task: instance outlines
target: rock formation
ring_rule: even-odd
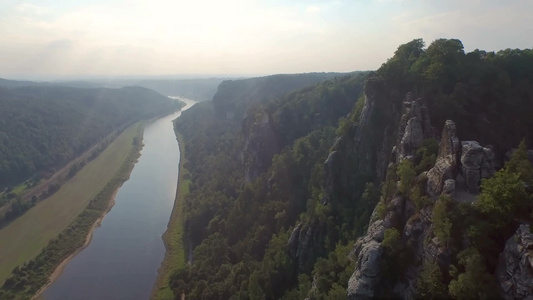
[[[245,182],[249,182],[267,170],[271,163],[273,156],[280,151],[281,146],[277,135],[271,123],[269,114],[263,110],[261,113],[256,116],[248,116],[243,119],[242,128],[244,143],[244,147],[242,157],[242,162],[244,166],[244,174]]]
[[[446,179],[454,179],[457,173],[458,167],[460,142],[456,134],[456,127],[454,122],[450,120],[447,120],[443,129],[439,153],[434,167],[428,171],[427,176],[428,177],[427,190],[428,194],[433,197],[440,195],[443,190]]]
[[[422,99],[413,100],[412,94],[408,93],[402,104],[402,116],[400,120],[396,153],[396,161],[400,161],[406,157],[412,156],[421,145],[423,140],[433,137],[433,129],[431,126],[429,115],[426,105]]]
[[[315,223],[310,226],[306,228],[300,223],[295,228],[292,232],[290,237],[288,241],[288,251],[289,255],[293,261],[297,262],[298,268],[300,271],[309,272],[312,268],[312,264],[310,264],[311,259],[314,254],[312,250],[313,245],[317,227]]]
[[[372,215],[367,234],[361,238],[357,240],[352,251],[357,261],[357,266],[349,281],[347,290],[349,299],[371,299],[376,297],[376,288],[381,280],[381,264],[383,253],[383,248],[381,244],[383,240],[385,230],[394,226],[392,220],[396,218],[396,210],[390,211],[382,221],[378,216],[377,208]],[[393,203],[399,204],[399,200]]]
[[[533,293],[533,233],[531,233],[529,225],[521,224],[513,236],[507,240],[503,253],[500,254],[498,266],[496,272],[500,285],[504,299],[532,299]]]
[[[494,162],[494,153],[490,148],[482,147],[477,141],[462,141],[462,148],[461,160],[462,168],[462,173],[465,179],[466,189],[471,193],[477,194],[479,191],[479,186],[482,178],[488,178],[494,175],[495,171]]]
[[[357,266],[349,281],[347,292],[349,299],[368,299],[379,297],[379,293],[376,289],[382,281],[381,270],[381,263],[383,255],[383,249],[381,243],[386,229],[396,227],[409,227],[403,236],[419,246],[419,252],[423,253],[423,240],[427,234],[430,223],[429,219],[430,211],[424,220],[418,219],[418,223],[414,221],[409,224],[408,219],[412,217],[415,210],[411,202],[400,196],[394,196],[389,202],[387,215],[381,220],[377,214],[378,207],[374,211],[366,235],[357,241],[352,252],[357,261]],[[397,162],[414,156],[424,140],[433,136],[433,132],[425,105],[421,99],[413,100],[411,94],[408,94],[402,104],[402,114],[397,125],[391,125],[398,128],[396,142],[392,154],[392,159]],[[412,287],[400,286],[397,290],[405,290],[400,293],[409,294],[414,294]],[[417,271],[415,271],[410,284],[415,284]]]
[[[390,99],[386,93],[385,82],[379,78],[371,78],[366,81],[364,90],[365,98],[365,103],[360,116],[358,124],[351,129],[350,137],[339,139],[335,142],[333,149],[325,163],[325,187],[323,200],[324,204],[333,201],[346,193],[354,193],[354,191],[349,191],[339,184],[347,174],[356,170],[361,174],[372,174],[378,181],[384,179],[390,159],[391,150],[395,142],[397,123],[400,116],[400,104]]]

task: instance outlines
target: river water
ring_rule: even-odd
[[[161,236],[165,232],[173,206],[176,192],[180,152],[171,121],[179,116],[181,111],[154,121],[145,128],[143,141],[144,145],[139,160],[134,167],[129,179],[119,190],[112,209],[104,218],[101,226],[95,229],[91,244],[69,262],[58,279],[50,285],[42,295],[44,299],[148,299],[157,276],[157,272],[164,257],[165,249]],[[185,110],[193,105],[194,101],[180,98],[187,103]]]

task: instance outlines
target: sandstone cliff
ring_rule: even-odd
[[[405,197],[398,192],[392,195],[382,197],[380,205],[376,206],[365,235],[358,239],[353,249],[352,253],[357,263],[349,282],[347,291],[349,299],[368,299],[393,295],[400,298],[411,299],[417,295],[417,283],[422,266],[426,263],[435,263],[448,273],[452,258],[448,245],[440,240],[434,235],[432,205],[441,194],[450,195],[456,202],[470,203],[474,201],[482,179],[491,177],[496,171],[496,164],[495,154],[490,146],[482,146],[476,141],[460,141],[455,123],[449,119],[444,125],[440,138],[438,155],[434,165],[429,171],[420,173],[414,180],[418,182],[426,182],[426,191],[429,202],[423,207],[415,208],[409,196]],[[413,100],[412,94],[408,93],[402,103],[401,116],[397,119],[389,118],[390,123],[380,128],[385,133],[378,136],[383,142],[379,147],[370,136],[364,136],[365,127],[358,127],[355,136],[357,149],[373,149],[374,154],[356,152],[364,158],[364,163],[356,166],[360,168],[374,169],[378,178],[385,179],[384,168],[387,164],[396,165],[405,160],[417,162],[417,150],[422,146],[422,141],[434,137],[434,131],[429,120],[427,109],[422,99]],[[506,297],[523,297],[531,288],[531,274],[529,252],[530,245],[525,229],[520,228],[514,239],[508,241],[505,250],[500,259],[499,278]],[[397,281],[387,283],[388,288],[393,290],[385,295],[383,290],[385,282],[383,271],[384,250],[382,245],[385,229],[397,229],[401,235],[401,242],[411,256],[411,263],[397,277]],[[367,118],[383,90],[377,92],[375,86],[376,82],[371,82],[367,90],[367,104],[362,117]],[[380,110],[390,111],[395,109],[392,100],[384,103],[390,106]],[[330,175],[325,180],[330,184],[335,183],[336,178]],[[335,160],[340,155],[333,151],[330,159]],[[326,169],[336,166],[328,159]],[[336,170],[332,169],[325,174],[334,174]],[[395,141],[394,148],[390,143],[391,139]],[[334,194],[335,189],[331,189],[330,195]],[[360,126],[368,123],[362,120]]]

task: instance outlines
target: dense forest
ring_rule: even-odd
[[[179,109],[180,103],[148,89],[136,87],[117,89],[84,89],[64,87],[30,87],[11,88],[0,88],[0,156],[0,185],[2,189],[19,183],[33,176],[40,177],[47,176],[116,130],[120,130],[137,121],[163,115]]]
[[[465,54],[461,41],[454,39],[437,39],[426,48],[421,38],[400,46],[391,58],[376,72],[338,75],[306,87],[284,80],[257,80],[252,87],[244,81],[222,82],[212,103],[203,103],[184,113],[174,126],[184,139],[183,145],[188,161],[184,166],[191,174],[190,193],[185,200],[185,242],[193,248],[191,264],[173,274],[170,283],[177,299],[184,294],[192,299],[335,299],[380,297],[473,299],[495,297],[503,281],[497,274],[498,258],[515,232],[531,223],[531,177],[533,173],[526,145],[532,145],[533,85],[533,50],[510,49],[494,52],[476,50]],[[482,153],[491,153],[491,172],[471,181],[471,171],[465,156],[474,143],[460,143],[459,139],[486,145]],[[441,194],[443,182],[438,183],[438,194],[432,184],[433,176],[448,161],[454,161],[453,169],[446,169],[440,179],[457,179],[457,194]],[[461,193],[458,172],[464,176],[470,190]],[[419,134],[415,142],[406,141],[412,134]],[[459,194],[476,201],[459,201]],[[422,230],[421,238],[410,233]]]

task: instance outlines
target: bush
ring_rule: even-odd
[[[495,287],[498,286],[494,279],[487,270],[483,258],[475,248],[468,248],[458,254],[459,264],[464,268],[464,272],[460,273],[456,278],[451,281],[448,288],[451,296],[455,299],[493,299],[495,295],[499,295]]]
[[[444,284],[444,280],[442,272],[440,268],[436,263],[430,262],[425,262],[419,275],[418,280],[418,288],[417,292],[418,294],[416,298],[421,299],[444,299],[448,298],[446,285]]]
[[[452,230],[452,222],[450,216],[454,204],[453,200],[448,196],[441,196],[437,201],[434,206],[433,211],[433,227],[435,235],[440,241],[447,244],[450,242]]]
[[[412,182],[416,175],[416,172],[411,161],[407,159],[405,159],[398,165],[397,174],[398,178],[399,176],[400,182],[400,192],[405,196],[409,196],[410,187]]]
[[[496,227],[502,227],[513,219],[522,207],[527,207],[531,198],[526,191],[525,186],[518,173],[513,173],[505,168],[496,173],[492,178],[482,180],[481,189],[482,190],[475,205],[478,210],[493,220]]]
[[[418,178],[416,183],[413,187],[410,192],[410,198],[412,202],[417,210],[420,210],[429,205],[432,203],[431,201],[426,195],[427,176],[421,174]]]
[[[417,173],[423,172],[428,170],[434,166],[438,154],[439,146],[439,142],[435,139],[427,139],[422,142],[421,147],[417,150],[416,155],[419,159],[419,162],[415,169]]]

